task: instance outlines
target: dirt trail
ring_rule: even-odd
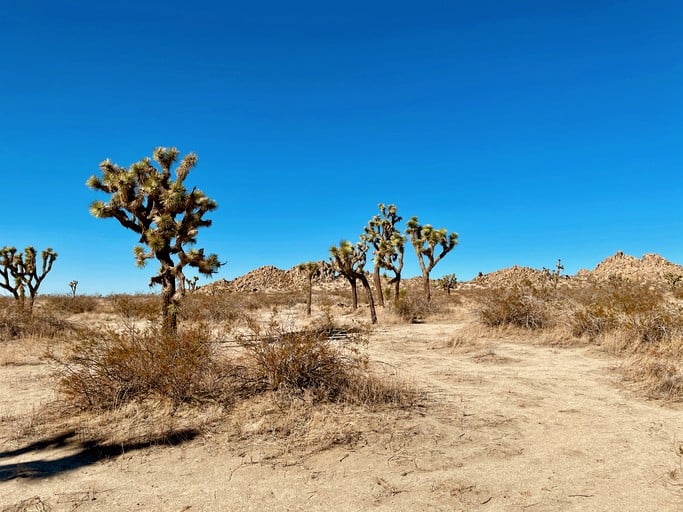
[[[47,478],[20,478],[21,464],[62,460],[69,455],[67,447],[52,447],[24,453],[11,452],[15,445],[0,437],[0,510],[42,510],[174,510],[350,510],[526,510],[683,511],[682,449],[683,445],[683,408],[646,400],[618,386],[615,372],[610,371],[617,361],[585,348],[558,348],[500,341],[469,349],[448,348],[455,325],[383,326],[370,339],[370,356],[389,372],[407,378],[427,393],[427,408],[400,419],[375,417],[356,427],[362,434],[355,442],[308,455],[291,454],[282,461],[268,461],[259,456],[263,447],[222,443],[220,434],[171,447],[150,448],[86,464]],[[1,408],[11,409],[11,380],[24,383],[13,366],[10,373],[0,367]]]

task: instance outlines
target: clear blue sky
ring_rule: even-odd
[[[87,213],[90,201],[107,198],[83,185],[105,157],[125,167],[164,145],[198,153],[199,163],[187,180],[219,203],[212,227],[199,233],[199,245],[228,263],[215,278],[233,278],[264,264],[287,268],[305,260],[326,259],[329,246],[343,238],[355,240],[379,202],[395,203],[405,220],[416,214],[421,221],[460,233],[460,245],[435,268],[434,276],[454,272],[462,279],[515,264],[550,268],[560,256],[570,274],[593,265],[618,250],[638,256],[651,251],[683,264],[683,3],[678,0],[645,2],[628,0],[380,2],[266,1],[238,2],[0,0],[0,159],[3,169],[0,245],[52,247],[60,254],[41,292],[68,293],[68,281],[77,279],[82,293],[144,292],[157,264],[137,270],[131,251],[138,239],[112,219],[98,221]],[[407,252],[406,276],[418,274],[415,254]]]

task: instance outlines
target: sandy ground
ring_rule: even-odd
[[[558,348],[506,339],[480,340],[475,346],[457,347],[457,324],[430,324],[381,326],[371,336],[368,351],[381,368],[408,380],[425,393],[425,405],[416,411],[340,418],[355,435],[324,450],[281,450],[277,456],[265,456],[264,446],[245,440],[237,443],[228,428],[181,439],[174,446],[110,447],[106,454],[95,456],[68,434],[26,441],[16,434],[30,422],[33,413],[54,398],[46,367],[38,363],[0,366],[0,511],[106,511],[321,510],[333,511],[378,510],[512,510],[683,511],[683,406],[648,400],[623,386],[615,369],[619,362],[591,348]]]

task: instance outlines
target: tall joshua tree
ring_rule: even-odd
[[[320,268],[320,263],[311,261],[297,265],[297,269],[303,272],[306,277],[307,281],[307,315],[311,316],[312,310],[312,284],[313,278],[316,273]]]
[[[31,246],[27,246],[23,252],[19,252],[13,247],[5,247],[0,250],[0,287],[8,290],[19,303],[21,308],[25,307],[26,290],[28,290],[29,298],[29,311],[32,311],[39,287],[52,267],[58,255],[50,247],[41,252],[40,266],[37,261],[37,251]]]
[[[383,306],[383,297],[379,273],[380,268],[394,272],[394,277],[388,282],[395,285],[394,301],[398,300],[403,262],[405,242],[406,238],[397,230],[396,226],[402,219],[397,213],[397,207],[392,204],[386,206],[380,202],[379,206],[380,215],[375,215],[364,229],[364,235],[373,246],[374,250],[374,281],[378,296],[378,303]]]
[[[430,272],[441,259],[457,245],[458,237],[457,233],[448,234],[446,228],[435,229],[429,224],[421,225],[417,217],[413,217],[408,221],[406,231],[416,252],[419,264],[422,272],[425,297],[427,301],[431,301],[430,280]],[[440,252],[436,254],[437,247],[440,247]]]
[[[95,201],[90,206],[90,213],[98,218],[114,218],[123,226],[138,234],[140,245],[134,247],[134,254],[138,267],[144,267],[148,259],[156,258],[160,264],[159,273],[150,279],[150,286],[157,284],[162,286],[162,329],[167,334],[175,334],[177,327],[177,318],[179,295],[176,283],[184,283],[183,267],[188,266],[196,268],[201,274],[209,276],[216,272],[221,265],[216,254],[205,255],[204,249],[185,248],[195,244],[199,228],[211,226],[211,220],[205,219],[203,215],[216,209],[216,203],[195,187],[189,191],[185,188],[184,181],[197,162],[196,153],[187,154],[175,168],[175,180],[171,174],[171,167],[178,161],[179,151],[175,148],[158,147],[153,152],[153,159],[161,169],[155,167],[150,158],[145,158],[126,169],[106,160],[100,164],[101,177],[92,175],[85,184],[92,189],[110,194],[109,202]]]
[[[367,240],[361,237],[361,241],[354,246],[350,241],[344,240],[340,242],[339,247],[333,245],[330,249],[331,261],[334,269],[343,275],[349,282],[352,288],[353,300],[353,308],[357,309],[357,281],[361,282],[366,292],[370,311],[371,321],[373,324],[377,323],[377,319],[373,296],[368,280],[365,274],[364,268],[368,249]]]

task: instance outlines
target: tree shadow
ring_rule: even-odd
[[[0,482],[21,478],[32,479],[46,478],[88,466],[105,459],[117,457],[126,453],[154,446],[176,446],[192,440],[198,435],[199,431],[192,429],[183,429],[142,441],[116,444],[104,443],[97,439],[82,441],[75,441],[76,431],[67,431],[56,436],[36,442],[12,451],[0,452],[0,459],[13,457],[52,448],[74,448],[79,450],[74,453],[52,460],[40,459],[18,463],[0,465]]]

